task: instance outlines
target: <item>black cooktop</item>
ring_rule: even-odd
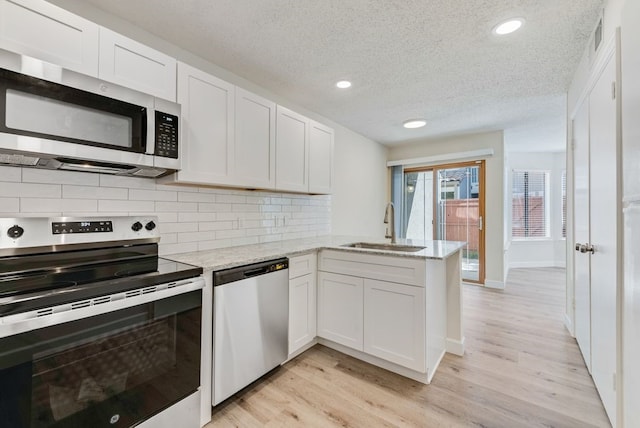
[[[0,315],[5,315],[131,290],[191,278],[202,274],[202,268],[157,257],[157,243],[114,249],[101,249],[46,253],[27,256],[0,258]]]

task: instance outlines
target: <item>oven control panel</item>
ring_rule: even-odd
[[[113,226],[112,221],[108,220],[106,221],[85,221],[63,222],[52,222],[52,232],[54,235],[59,234],[84,233],[94,233],[113,232]]]
[[[96,243],[136,241],[159,242],[160,236],[157,224],[158,220],[156,216],[123,216],[101,217],[49,217],[0,218],[0,257],[4,254],[14,254],[14,249],[23,248],[58,246],[69,244]]]

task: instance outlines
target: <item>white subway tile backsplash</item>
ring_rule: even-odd
[[[159,254],[164,255],[189,252],[198,251],[198,242],[187,242],[189,243],[163,244],[159,245]]]
[[[174,212],[155,212],[154,215],[156,215],[160,224],[168,223],[170,222],[174,223],[179,221],[178,218],[178,213]]]
[[[198,211],[203,212],[226,212],[231,211],[233,205],[229,204],[206,203],[198,203]]]
[[[9,213],[15,213],[20,211],[20,198],[8,198],[0,197],[0,212]]]
[[[244,204],[233,204],[232,207],[232,211],[239,213],[258,212],[263,211],[263,207],[268,207],[269,205]]]
[[[160,236],[160,253],[164,255],[176,253],[278,241],[286,239],[324,235],[331,233],[331,198],[327,196],[318,196],[286,194],[276,192],[166,185],[156,184],[154,180],[134,177],[125,177],[65,171],[37,170],[15,167],[0,167],[0,215],[7,217],[50,216],[80,216],[85,217],[127,215],[158,216]]]
[[[60,185],[54,184],[17,183],[3,183],[0,187],[0,197],[23,197],[36,198],[41,197],[60,198],[62,193]]]
[[[231,229],[229,230],[220,230],[215,232],[215,235],[216,239],[225,239],[232,238],[245,237],[246,235],[246,231],[242,229]]]
[[[159,229],[161,233],[173,233],[190,232],[194,232],[198,231],[198,222],[192,222],[190,223],[159,223]]]
[[[191,202],[155,202],[155,210],[158,212],[193,212],[198,211],[198,204]]]
[[[107,212],[108,211],[125,213],[132,212],[155,212],[153,201],[112,200],[111,200],[98,200],[98,211],[102,212],[103,211]]]
[[[52,171],[44,169],[24,168],[22,175],[22,182],[27,183],[41,183],[64,184],[92,186],[99,186],[99,174],[90,174],[82,172],[68,171]]]
[[[217,194],[216,197],[216,202],[218,203],[233,204],[245,204],[247,199],[246,200],[246,196],[242,195],[232,194]]]
[[[178,192],[178,201],[185,202],[205,202],[212,203],[216,202],[216,195],[207,193],[198,193],[184,192],[180,191],[182,192]]]
[[[227,230],[234,228],[234,222],[230,221],[221,221],[217,222],[199,222],[199,231],[206,231]]]
[[[191,242],[206,241],[213,240],[216,238],[214,230],[207,232],[192,232],[178,233],[178,242]]]
[[[160,236],[160,244],[174,244],[178,242],[177,233],[161,233]]]
[[[62,197],[72,199],[102,199],[121,200],[125,200],[129,198],[129,190],[124,188],[96,187],[89,186],[69,185],[66,184],[62,186]]]
[[[34,198],[21,198],[20,205],[20,210],[24,212],[38,213],[51,212],[65,213],[82,212],[93,212],[97,211],[98,200],[72,199]]]
[[[267,204],[271,203],[271,198],[264,196],[251,195],[246,197],[246,203],[249,204]]]
[[[129,199],[132,200],[154,201],[158,201],[177,202],[177,191],[160,191],[156,190],[136,189],[129,189]]]
[[[146,189],[155,190],[156,186],[155,181],[147,178],[134,177],[118,176],[114,175],[98,174],[99,178],[99,185],[106,187],[119,187],[133,189]]]
[[[0,166],[0,182],[20,182],[22,175],[22,169],[17,167],[5,166]]]

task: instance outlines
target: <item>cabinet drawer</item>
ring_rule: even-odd
[[[315,276],[317,265],[317,252],[312,253],[308,254],[289,258],[289,278],[291,279],[299,277],[304,275],[313,273]]]
[[[323,250],[320,253],[318,270],[373,279],[424,287],[426,280],[426,263],[424,259],[368,254],[345,251]]]

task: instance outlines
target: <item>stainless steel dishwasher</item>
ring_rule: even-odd
[[[216,405],[254,381],[269,371],[286,361],[288,353],[288,259],[284,258],[213,272],[214,298],[213,330],[214,356],[212,405]]]

